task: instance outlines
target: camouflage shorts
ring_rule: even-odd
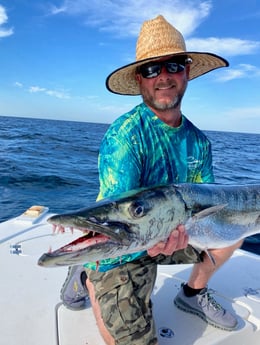
[[[157,264],[197,263],[201,261],[200,255],[189,245],[185,250],[176,251],[172,256],[159,255],[154,258],[147,256],[105,272],[97,272],[86,268],[86,270],[89,280],[93,283],[95,290],[95,294],[100,306],[102,318],[106,327],[115,340],[115,345],[153,345],[157,344],[156,331],[152,314],[152,303],[150,297],[152,293],[156,278],[157,268]]]

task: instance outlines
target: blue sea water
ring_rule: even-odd
[[[41,205],[48,206],[51,212],[61,212],[70,211],[87,206],[95,202],[98,190],[97,156],[101,140],[108,127],[107,124],[23,118],[0,116],[0,222],[19,215],[32,205]],[[215,175],[217,183],[234,184],[249,184],[260,183],[260,135],[256,134],[210,131],[204,131],[212,143]],[[248,250],[260,253],[260,235],[249,237],[244,246]]]

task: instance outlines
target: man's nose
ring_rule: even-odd
[[[161,71],[160,76],[165,77],[169,77],[169,76],[171,73],[167,71],[166,67],[164,65],[161,67]]]

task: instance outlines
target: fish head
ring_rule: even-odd
[[[70,265],[110,258],[137,251],[147,249],[159,241],[168,237],[169,231],[179,224],[183,217],[184,211],[183,203],[176,191],[169,192],[169,190],[162,187],[156,187],[158,188],[146,189],[124,193],[119,196],[108,199],[98,202],[92,207],[85,208],[78,211],[59,215],[55,215],[49,218],[47,221],[57,227],[64,227],[76,228],[83,231],[85,235],[79,239],[51,253],[47,253],[39,259],[39,265],[43,266],[62,265]]]

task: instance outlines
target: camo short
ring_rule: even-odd
[[[116,345],[153,345],[157,344],[156,330],[152,314],[152,303],[150,297],[152,293],[156,278],[157,270],[157,264],[166,264],[196,263],[201,262],[201,258],[198,252],[194,250],[190,245],[186,249],[175,252],[172,256],[159,255],[153,258],[147,256],[105,272],[99,272],[86,268],[86,271],[89,279],[94,285],[96,299],[98,300],[100,306],[102,318],[106,327],[110,334],[114,337]]]

